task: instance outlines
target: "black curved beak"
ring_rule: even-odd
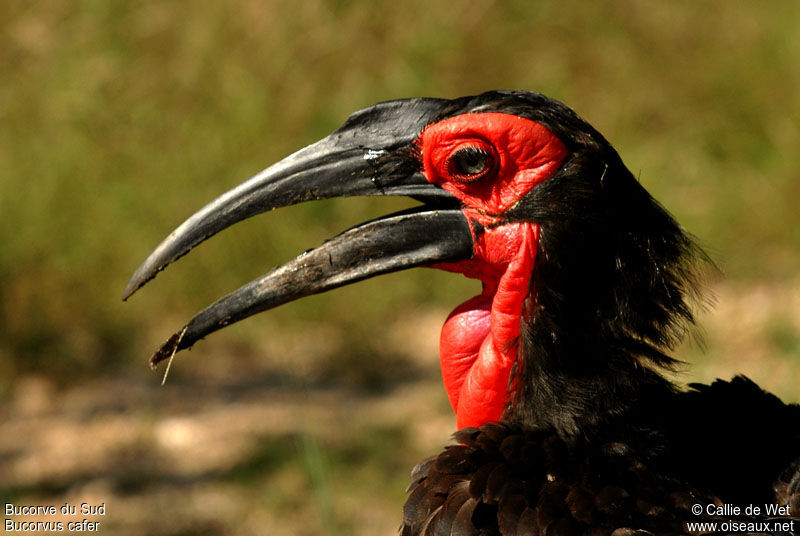
[[[154,365],[216,330],[260,312],[297,299],[385,273],[442,262],[470,258],[473,251],[472,230],[457,201],[442,189],[429,183],[419,172],[418,157],[414,154],[413,145],[423,128],[439,114],[445,101],[437,99],[408,99],[377,104],[354,114],[334,133],[280,161],[206,205],[165,238],[134,273],[123,294],[125,300],[169,264],[209,237],[234,224],[262,212],[311,200],[358,195],[392,195],[409,196],[422,201],[422,206],[364,223],[345,232],[227,295],[196,315],[185,327],[174,334],[150,359]]]

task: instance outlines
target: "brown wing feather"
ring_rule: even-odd
[[[779,479],[775,482],[774,487],[776,499],[774,503],[782,505],[789,505],[792,513],[796,518],[800,518],[800,458],[799,458],[783,471]]]
[[[414,536],[477,534],[504,536],[589,534],[600,536],[615,534],[677,534],[685,532],[684,522],[701,520],[689,510],[693,504],[718,502],[717,498],[699,492],[667,477],[653,475],[631,449],[618,445],[596,448],[577,441],[569,443],[551,431],[527,429],[512,424],[494,423],[475,429],[462,430],[454,436],[460,444],[448,447],[433,462],[427,461],[414,470],[415,477],[404,513],[403,535]]]

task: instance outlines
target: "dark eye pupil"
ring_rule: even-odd
[[[472,177],[480,175],[486,171],[491,167],[490,156],[486,151],[476,147],[466,147],[456,152],[451,159],[451,172],[458,176]]]

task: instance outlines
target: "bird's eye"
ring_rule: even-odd
[[[447,169],[450,176],[458,181],[467,183],[479,180],[487,175],[493,170],[495,162],[494,156],[484,148],[470,145],[458,149],[451,154],[447,161]]]

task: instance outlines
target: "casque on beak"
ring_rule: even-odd
[[[421,131],[440,114],[444,101],[437,99],[408,99],[377,104],[351,115],[342,127],[327,137],[287,157],[212,201],[189,218],[162,241],[134,273],[123,294],[125,300],[168,265],[214,234],[238,222],[260,213],[306,201],[345,196],[374,195],[410,196],[423,202],[421,206],[361,224],[331,239],[222,298],[193,317],[187,325],[169,338],[150,360],[154,365],[216,330],[260,312],[294,300],[378,275],[413,267],[469,258],[473,252],[473,232],[456,199],[439,187],[430,184],[422,174],[414,146]]]

